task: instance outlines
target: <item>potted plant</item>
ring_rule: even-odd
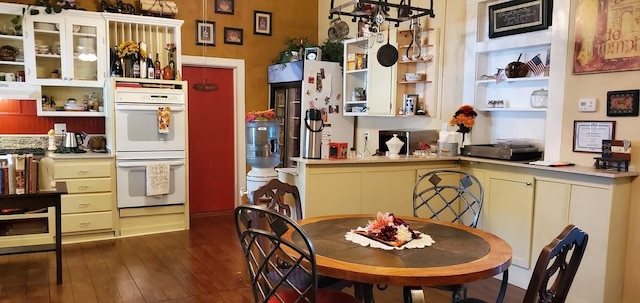
[[[326,40],[321,47],[322,53],[322,61],[337,62],[343,67],[343,59],[344,53],[343,46],[342,42],[331,42],[328,40]]]
[[[292,61],[292,57],[295,53],[291,52],[298,52],[298,58],[304,54],[299,53],[306,48],[316,46],[306,38],[287,38],[284,43],[285,47],[279,54],[277,58],[275,59],[275,63],[279,63],[284,64]],[[294,61],[298,60],[293,60]]]

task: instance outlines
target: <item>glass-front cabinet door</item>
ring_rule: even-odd
[[[65,11],[51,16],[43,12],[37,15],[28,16],[25,26],[28,33],[32,33],[25,42],[25,55],[31,60],[27,60],[28,69],[27,78],[34,83],[45,85],[53,85],[102,87],[105,74],[106,51],[105,46],[105,21],[101,19],[81,17],[81,12],[72,12]]]
[[[24,66],[23,41],[23,32],[21,26],[20,18],[23,6],[14,4],[10,4],[0,3],[0,82],[25,81]],[[15,20],[16,24],[13,23]]]

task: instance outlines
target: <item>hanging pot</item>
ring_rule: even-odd
[[[330,42],[337,42],[341,40],[349,34],[349,28],[348,24],[340,19],[335,19],[337,20],[332,21],[328,30],[328,38]]]
[[[388,25],[387,36],[387,43],[378,49],[377,56],[378,61],[382,66],[389,67],[393,65],[397,62],[398,56],[398,51],[395,46],[390,44],[390,38],[389,27]]]

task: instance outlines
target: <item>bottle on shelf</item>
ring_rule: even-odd
[[[162,75],[161,77],[162,72],[161,69],[162,71],[161,65],[159,59],[159,55],[157,52],[154,64],[154,74],[155,74],[154,78],[157,79],[162,79]]]
[[[146,60],[147,64],[147,78],[152,79],[156,78],[155,77],[155,70],[154,63],[151,57],[150,53],[148,53],[147,56]]]
[[[133,78],[140,78],[141,76],[140,67],[141,69],[140,63],[140,59],[138,55],[134,55],[133,62]]]
[[[173,57],[173,53],[171,52],[169,52],[169,61],[168,65],[171,69],[172,73],[171,80],[175,79],[176,74],[175,63]]]

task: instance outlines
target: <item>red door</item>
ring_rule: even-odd
[[[189,82],[188,99],[189,153],[189,193],[190,213],[233,210],[235,197],[234,192],[234,165],[235,161],[234,144],[234,86],[232,69],[208,68],[183,66],[183,78]],[[214,84],[219,88],[215,91],[198,91],[193,89],[193,85],[199,83]]]

